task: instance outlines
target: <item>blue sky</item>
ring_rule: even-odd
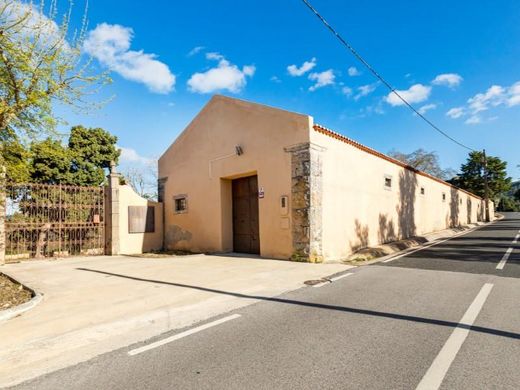
[[[230,0],[185,2],[158,0],[142,6],[119,0],[89,0],[89,32],[86,51],[94,57],[99,68],[112,70],[113,83],[103,89],[101,98],[114,96],[113,100],[100,110],[86,115],[77,115],[63,109],[59,112],[71,123],[105,128],[119,137],[119,145],[125,149],[125,163],[136,164],[160,155],[211,97],[215,92],[312,115],[317,122],[383,152],[393,149],[410,152],[420,147],[438,152],[443,166],[458,169],[468,153],[436,133],[404,107],[395,104],[384,87],[348,52],[335,39],[299,0],[234,1]],[[313,4],[346,39],[396,88],[401,91],[436,124],[454,137],[476,149],[486,148],[489,154],[508,160],[510,175],[518,179],[520,159],[520,8],[515,0],[410,2],[405,0],[362,2],[331,0],[312,0]],[[75,17],[80,18],[83,4],[78,0],[74,9]]]

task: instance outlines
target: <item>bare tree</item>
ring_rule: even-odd
[[[446,180],[453,178],[456,174],[456,170],[449,168],[445,169],[441,168],[438,155],[435,151],[429,152],[424,149],[420,148],[408,154],[393,149],[388,154],[392,157],[417,169],[439,178]]]
[[[143,165],[139,166],[134,166],[123,168],[122,175],[126,183],[132,187],[136,193],[145,198],[153,200],[157,200],[157,180],[158,176],[157,167],[157,159],[151,159]]]

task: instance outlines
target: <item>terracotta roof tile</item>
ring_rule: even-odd
[[[414,172],[415,173],[433,180],[445,185],[459,190],[467,194],[475,197],[479,199],[483,199],[482,198],[468,191],[459,188],[443,180],[419,170],[394,158],[393,158],[364,145],[349,138],[325,127],[318,124],[315,124],[313,127],[316,132],[323,134],[352,146],[365,152],[390,162],[404,168]]]

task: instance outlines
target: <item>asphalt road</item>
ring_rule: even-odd
[[[20,385],[21,389],[343,389],[520,389],[520,242],[512,243],[520,230],[520,213],[512,213],[504,220],[389,262],[357,268],[349,275],[318,288],[306,287],[276,298],[265,298],[260,302],[187,329],[164,334],[148,341],[106,354],[81,364],[61,370]],[[501,270],[497,268],[508,249],[510,253]]]

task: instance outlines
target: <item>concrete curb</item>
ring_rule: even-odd
[[[402,250],[379,257],[373,259],[365,262],[354,263],[350,263],[348,260],[343,263],[346,264],[356,266],[364,266],[386,261],[395,257],[402,256],[406,255],[408,252],[412,252],[420,250],[426,247],[433,246],[440,243],[450,239],[465,235],[482,227],[487,226],[503,219],[505,216],[498,214],[494,221],[489,222],[485,223],[479,223],[470,225],[462,231],[451,235],[447,234],[442,236],[442,232],[438,232],[439,235],[435,234],[436,238],[429,240],[426,237],[426,241],[417,245],[406,248]],[[453,229],[447,229],[451,231]]]
[[[39,293],[8,275],[4,273],[0,273],[5,276],[14,282],[19,284],[31,292],[33,297],[29,301],[15,307],[8,309],[0,311],[0,323],[1,323],[10,319],[18,316],[27,311],[31,310],[41,302],[43,298],[43,295]]]

